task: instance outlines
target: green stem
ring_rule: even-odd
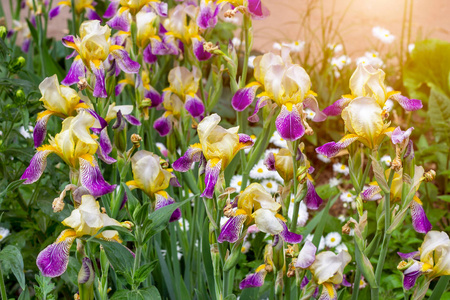
[[[442,294],[445,292],[447,286],[450,279],[450,275],[445,275],[447,276],[441,276],[438,282],[435,287],[434,286],[433,292],[430,297],[429,300],[436,300],[441,299]]]
[[[246,81],[248,66],[248,62],[249,54],[251,50],[252,46],[250,41],[253,39],[249,36],[252,34],[251,28],[252,26],[252,22],[250,17],[246,14],[244,14],[243,23],[244,36],[245,46],[244,58],[241,79],[239,83],[239,87],[242,88],[246,85]]]
[[[356,269],[355,274],[355,275],[353,283],[352,292],[352,296],[351,300],[356,300],[358,299],[359,291],[360,280],[361,276],[361,272],[357,265]]]
[[[3,275],[1,263],[0,264],[0,287],[2,300],[7,300],[8,298],[7,299],[6,289],[5,287]]]
[[[291,232],[295,232],[297,225],[298,214],[299,212],[300,199],[297,199],[298,195],[297,196],[298,190],[298,181],[297,174],[298,164],[297,157],[298,141],[294,141],[293,143],[292,141],[292,149],[293,153],[290,154],[292,154],[293,162],[293,181],[294,203],[294,209],[291,222],[290,227]]]

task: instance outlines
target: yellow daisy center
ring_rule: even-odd
[[[346,168],[345,164],[344,166],[343,164],[340,168],[342,169],[340,170],[345,170]]]
[[[266,185],[268,188],[272,188],[273,186],[271,182],[267,182]]]
[[[237,185],[240,186],[241,186],[242,182],[243,181],[238,181]]]
[[[257,172],[259,173],[263,173],[263,169],[262,168],[258,168]]]
[[[335,242],[336,240],[333,236],[330,240],[331,242]]]

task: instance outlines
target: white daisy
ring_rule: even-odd
[[[385,155],[381,157],[380,160],[382,162],[388,166],[388,168],[391,164],[392,160],[390,156],[389,155]]]
[[[261,182],[261,184],[266,190],[268,192],[272,194],[277,192],[279,184],[275,180],[271,179],[266,179]]]
[[[245,254],[246,253],[248,252],[251,246],[251,243],[249,241],[245,241],[242,246],[241,248],[241,252]]]
[[[343,45],[341,44],[329,44],[327,45],[329,49],[333,50],[335,54],[337,54],[343,50]]]
[[[353,194],[348,191],[344,191],[340,196],[340,200],[343,202],[347,203],[352,202],[354,201],[355,197]]]
[[[341,251],[348,251],[348,250],[347,246],[343,243],[335,247],[335,251],[338,255]]]
[[[384,105],[383,109],[389,112],[393,109],[394,103],[391,99],[389,99],[385,101],[385,105]]]
[[[231,40],[231,41],[233,45],[236,48],[238,48],[242,45],[240,44],[244,44],[244,42],[242,42],[239,38],[235,37]]]
[[[24,126],[21,126],[19,129],[20,134],[25,138],[28,139],[28,138],[32,138],[33,135],[32,135],[34,128],[31,126],[29,126],[28,130],[25,130]]]
[[[231,178],[230,183],[230,187],[231,187],[235,188],[237,193],[239,193],[241,191],[242,177],[244,176],[240,175],[235,175]]]
[[[306,115],[306,118],[312,120],[315,116],[316,113],[310,109],[308,108],[307,107],[304,111]]]
[[[159,150],[163,156],[167,157],[168,155],[168,151],[164,144],[157,142],[156,145]]]
[[[372,29],[372,34],[375,38],[379,39],[382,43],[389,44],[390,44],[395,40],[395,36],[391,34],[389,30],[383,28],[378,26],[377,26]]]
[[[185,218],[180,218],[178,221],[179,224],[182,230],[187,231],[189,231],[189,224],[188,220],[184,219]]]
[[[331,59],[331,65],[340,70],[345,66],[349,65],[351,63],[351,59],[349,56],[345,55],[341,55],[340,57],[334,58]]]
[[[305,42],[303,41],[298,40],[291,43],[282,43],[282,45],[290,48],[291,52],[298,53],[303,51],[304,50]]]
[[[327,157],[321,154],[317,154],[317,158],[321,161],[325,163],[328,163],[332,161]]]
[[[341,221],[339,222],[345,222],[346,221],[346,217],[344,215],[340,215],[339,217],[338,215],[338,219]]]
[[[357,64],[370,65],[376,69],[380,68],[385,64],[379,56],[378,52],[374,51],[368,51],[370,52],[366,52],[364,56],[357,59]]]
[[[256,136],[254,135],[250,135],[251,140],[252,138],[253,143],[257,142],[256,141]],[[247,154],[253,149],[251,148],[248,148],[244,149],[244,152]]]
[[[411,53],[415,48],[415,44],[409,44],[408,47],[408,52]]]
[[[297,223],[298,226],[303,227],[306,223],[309,217],[309,212],[308,214],[307,208],[303,201],[301,201],[299,206],[299,210],[298,214]],[[292,221],[294,206],[294,196],[292,193],[291,197],[290,206],[288,212],[288,216]]]
[[[10,230],[6,228],[0,227],[0,242],[4,240],[6,237],[10,235]]]
[[[272,143],[278,147],[283,148],[287,148],[287,144],[286,140],[285,140],[281,137],[277,131],[276,130],[270,139],[270,143]]]
[[[327,247],[332,248],[340,244],[341,240],[342,240],[341,235],[337,232],[331,232],[326,236],[325,241],[325,243]]]
[[[250,68],[254,68],[254,67],[253,63],[256,57],[257,56],[249,56],[248,61],[248,67]]]
[[[338,162],[338,163],[333,164],[333,171],[339,173],[346,175],[350,174],[349,173],[349,168],[345,165]]]
[[[280,43],[276,42],[274,44],[273,42],[272,48],[275,50],[281,50],[282,46]]]
[[[329,182],[329,186],[332,187],[338,186],[338,185],[342,183],[342,180],[335,177],[331,177],[333,178],[330,178]]]
[[[249,174],[250,178],[260,180],[268,178],[269,171],[265,165],[264,164],[263,160],[260,160],[252,169]]]

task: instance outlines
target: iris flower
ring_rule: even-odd
[[[102,228],[108,226],[122,226],[120,222],[111,218],[105,213],[101,213],[99,203],[90,195],[84,195],[80,205],[72,211],[70,216],[62,221],[62,225],[72,228],[62,231],[54,243],[48,246],[43,250],[39,254],[36,261],[37,266],[44,276],[49,277],[56,277],[62,275],[66,270],[68,265],[71,247],[76,238],[81,237],[86,235],[91,236],[95,236],[98,238],[109,241],[121,242],[117,230],[106,230],[97,235],[97,232]]]
[[[109,59],[113,59],[118,68],[126,73],[138,73],[140,66],[138,63],[130,59],[128,52],[120,45],[113,45],[111,41],[111,30],[107,25],[101,26],[98,20],[86,21],[81,24],[80,29],[80,37],[75,37],[70,35],[63,38],[63,42],[64,46],[74,49],[77,54],[66,77],[62,82],[65,85],[71,85],[77,83],[80,77],[86,77],[86,68],[95,76],[95,83],[93,95],[96,97],[107,98],[105,72],[105,70]]]
[[[98,149],[97,136],[90,133],[90,128],[95,124],[96,120],[89,112],[84,110],[74,117],[69,117],[64,120],[62,124],[62,129],[60,133],[56,134],[54,138],[50,138],[49,143],[38,148],[36,153],[31,160],[29,165],[23,174],[21,178],[26,180],[23,184],[30,184],[36,182],[41,176],[47,164],[47,156],[53,153],[56,154],[69,166],[72,183],[76,184],[79,183],[87,189],[95,198],[110,193],[115,189],[115,185],[110,185],[104,180],[94,155]]]
[[[398,269],[402,270],[404,275],[403,284],[404,289],[408,290],[414,286],[418,277],[421,275],[425,275],[428,281],[440,276],[450,275],[450,240],[448,234],[444,232],[434,231],[429,231],[426,235],[422,244],[418,251],[407,253],[398,252],[399,256],[408,262],[403,261],[399,264]]]
[[[92,20],[97,20],[101,21],[100,17],[96,12],[94,7],[95,3],[93,0],[75,0],[74,3],[74,10],[76,15],[81,15],[81,13],[85,10],[87,19]],[[50,10],[49,13],[49,18],[51,19],[59,15],[60,13],[61,8],[66,6],[72,8],[72,1],[68,0],[66,0],[58,2],[57,6]]]
[[[173,167],[175,171],[185,172],[189,170],[194,162],[200,162],[204,166],[206,163],[205,176],[205,183],[206,187],[201,196],[209,198],[213,198],[214,189],[220,174],[228,165],[240,150],[251,147],[253,144],[251,137],[245,134],[238,134],[239,126],[228,129],[226,129],[218,125],[221,119],[218,114],[213,114],[204,118],[198,125],[197,130],[200,143],[190,145],[185,154],[173,163]]]
[[[235,7],[235,9],[240,10],[240,11],[249,13],[252,18],[252,19],[259,20],[263,19],[270,15],[270,13],[268,9],[263,5],[261,0],[220,0],[216,2],[218,3],[216,4],[224,3],[228,3]]]
[[[311,86],[311,82],[310,78],[306,72],[301,66],[292,63],[287,47],[282,50],[282,57],[271,53],[256,57],[254,61],[254,76],[256,81],[249,84],[245,87],[238,90],[232,99],[232,105],[235,110],[239,111],[243,111],[252,103],[258,89],[263,89],[264,91],[257,95],[258,99],[256,103],[255,111],[249,119],[251,121],[258,121],[257,112],[271,100],[275,103],[282,109],[276,119],[276,127],[278,132],[282,138],[289,141],[293,141],[298,139],[304,135],[306,131],[305,126],[309,128],[306,119],[304,108],[308,108],[315,112],[315,116],[312,121],[324,121],[327,117],[319,110],[317,101],[314,96],[315,94],[310,90]]]

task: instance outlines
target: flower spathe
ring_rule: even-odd
[[[399,264],[398,268],[403,271],[404,275],[403,287],[408,290],[414,286],[417,279],[420,275],[425,275],[428,280],[441,276],[450,275],[450,240],[448,234],[444,232],[434,231],[429,231],[425,236],[424,240],[418,252],[406,253],[398,253],[402,258],[408,260],[408,263],[404,261]]]
[[[207,160],[205,175],[205,189],[201,197],[213,198],[214,188],[218,180],[220,172],[224,171],[227,166],[238,152],[243,149],[253,146],[253,141],[248,135],[242,134],[238,134],[239,127],[234,127],[227,130],[219,125],[221,118],[216,113],[206,117],[198,124],[197,131],[200,143],[189,146],[185,154],[173,163],[174,170],[182,172],[189,170],[193,163],[200,161],[203,156]]]
[[[64,230],[58,237],[54,243],[48,246],[40,252],[37,258],[36,263],[43,275],[47,277],[56,277],[61,275],[66,271],[69,260],[70,250],[71,246],[76,238],[87,235],[110,241],[121,242],[117,231],[113,230],[106,230],[97,235],[97,232],[102,228],[108,226],[121,226],[121,223],[111,218],[106,214],[101,212],[99,203],[90,195],[84,195],[78,208],[72,211],[71,215],[62,222],[65,226],[73,228]]]

